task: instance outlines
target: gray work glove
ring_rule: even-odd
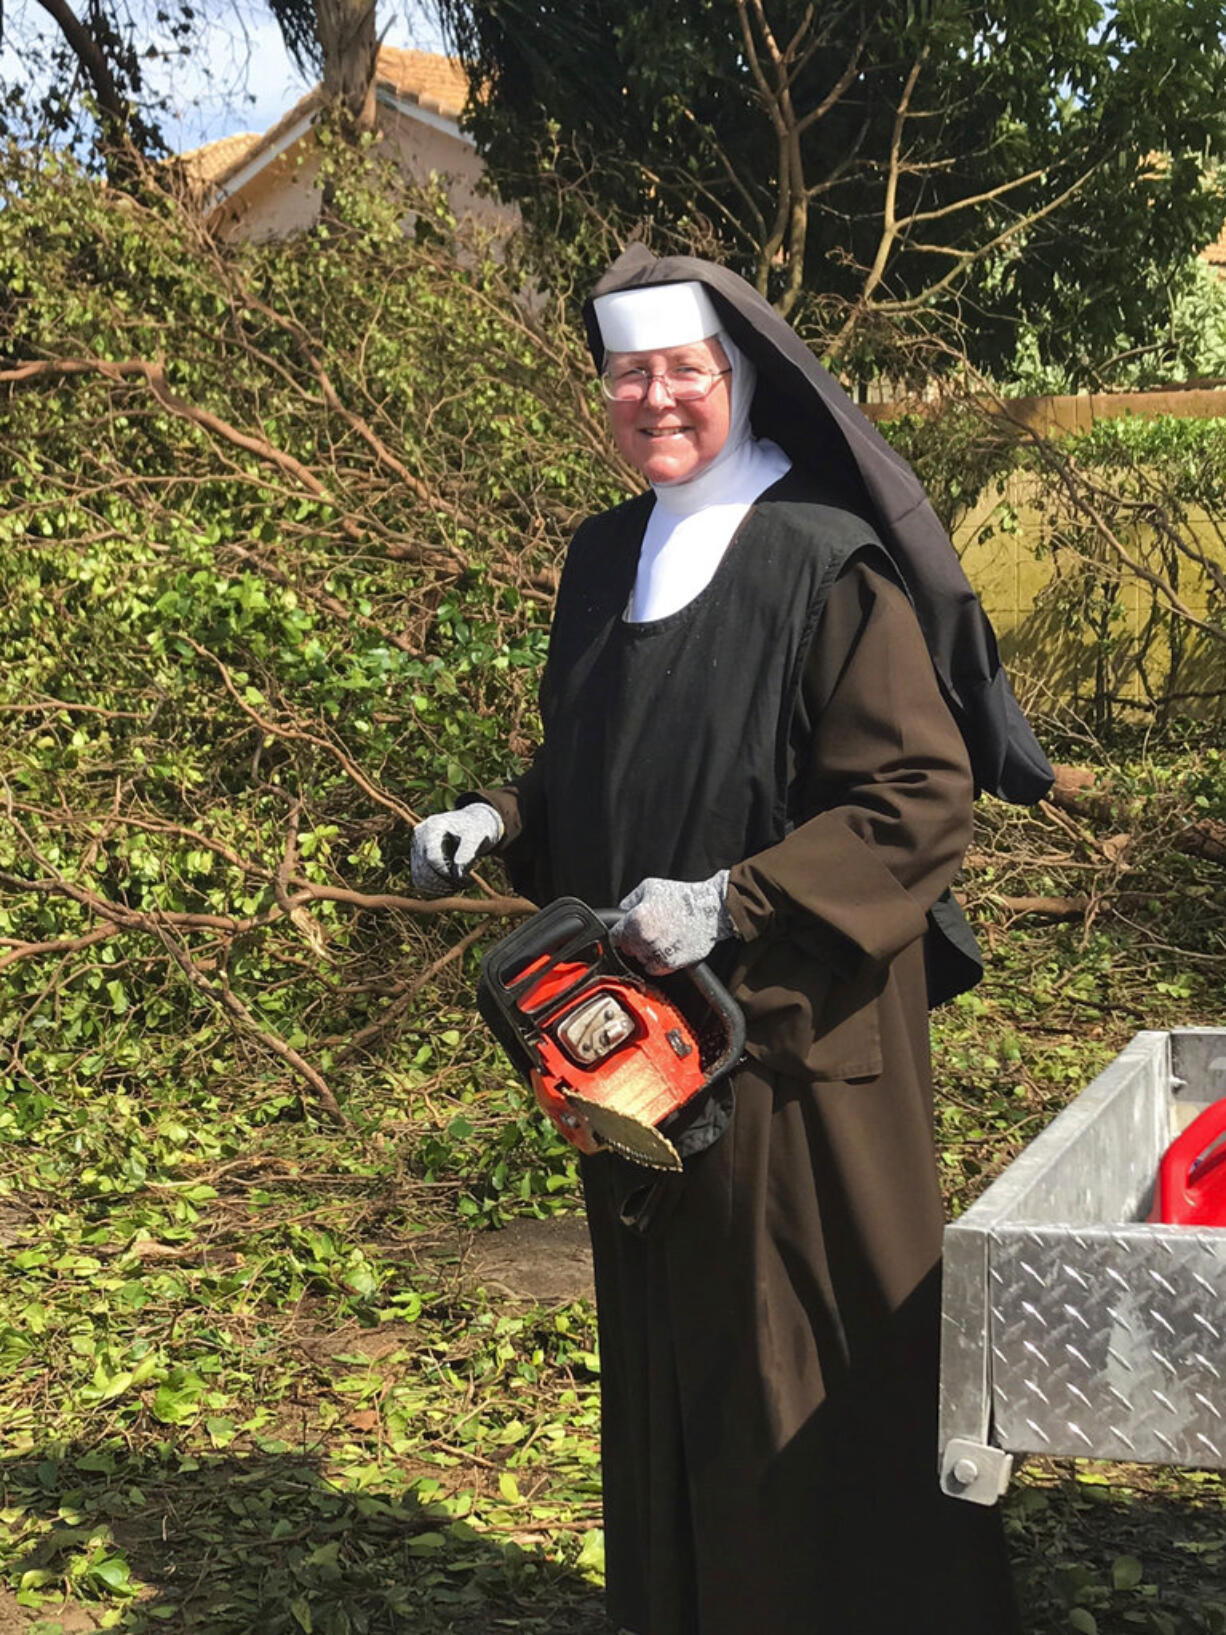
[[[466,884],[468,874],[477,859],[495,846],[504,834],[503,822],[495,808],[485,802],[475,802],[461,808],[433,815],[420,822],[413,831],[410,860],[412,882],[423,897],[438,897],[460,889]]]
[[[620,949],[650,974],[660,975],[702,961],[719,941],[738,935],[725,901],[730,870],[724,869],[702,882],[686,882],[655,877],[646,878],[618,904],[626,916],[612,927],[612,939]]]

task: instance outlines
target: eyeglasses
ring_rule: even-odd
[[[659,381],[674,403],[694,402],[706,398],[721,377],[731,373],[731,368],[715,371],[688,365],[678,365],[658,374],[641,368],[625,368],[614,371],[607,371],[599,377],[604,396],[611,401],[624,403],[639,402],[646,399],[653,381]]]

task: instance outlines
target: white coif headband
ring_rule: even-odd
[[[650,352],[694,343],[716,335],[721,326],[715,307],[703,286],[696,281],[644,286],[608,293],[595,298],[594,307],[605,352]]]

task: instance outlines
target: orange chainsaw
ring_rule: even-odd
[[[612,1149],[650,1168],[680,1170],[683,1163],[669,1131],[675,1132],[700,1095],[729,1073],[742,1056],[746,1028],[739,1008],[704,963],[648,980],[628,965],[610,941],[609,926],[621,917],[617,910],[597,913],[576,898],[558,898],[504,938],[485,955],[478,992],[478,1010],[562,1136],[586,1154]]]

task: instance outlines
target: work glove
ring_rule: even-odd
[[[424,897],[438,897],[463,888],[470,870],[478,858],[492,849],[502,837],[505,828],[497,810],[485,802],[475,802],[461,808],[433,815],[420,822],[413,831],[410,857],[411,879],[416,888]]]
[[[725,868],[702,882],[688,882],[652,877],[646,878],[618,904],[625,916],[612,927],[611,935],[617,947],[650,974],[659,975],[702,961],[719,941],[738,935],[725,901],[730,872]]]

